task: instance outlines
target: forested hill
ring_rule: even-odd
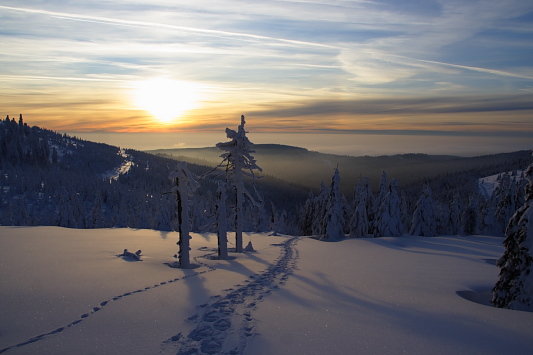
[[[162,193],[170,190],[171,186],[168,177],[168,171],[173,162],[141,152],[123,151],[114,146],[86,141],[37,127],[29,127],[20,117],[18,122],[6,118],[0,125],[0,187],[0,220],[3,225],[54,225],[77,228],[93,228],[117,226],[130,226],[136,228],[151,228],[170,229],[170,221],[156,217],[171,212],[160,202]]]
[[[174,230],[176,196],[170,193],[173,186],[168,174],[176,167],[176,160],[186,160],[191,171],[197,176],[201,186],[194,194],[191,212],[191,231],[214,231],[213,221],[217,184],[225,178],[224,171],[214,169],[221,161],[221,151],[215,148],[168,150],[153,152],[167,155],[157,155],[79,139],[37,127],[29,127],[20,116],[18,121],[8,118],[0,121],[0,225],[52,225],[76,228],[123,227]],[[301,148],[271,144],[255,146],[254,156],[266,177],[256,180],[255,188],[247,181],[248,190],[256,196],[256,205],[248,201],[245,209],[246,231],[274,231],[287,234],[315,233],[308,221],[321,221],[325,201],[335,168],[339,168],[344,196],[341,200],[345,223],[344,228],[347,234],[361,196],[361,183],[373,186],[374,193],[368,189],[367,214],[372,219],[379,211],[381,196],[387,193],[387,177],[379,178],[386,170],[388,179],[397,179],[402,202],[401,213],[406,232],[417,209],[424,184],[431,188],[441,231],[447,231],[448,217],[455,206],[461,206],[460,212],[475,211],[477,225],[470,230],[485,231],[490,227],[496,234],[502,234],[506,223],[523,198],[523,184],[517,174],[503,176],[498,183],[497,193],[488,201],[480,199],[477,178],[493,174],[524,169],[531,161],[530,153],[526,151],[469,158],[415,154],[375,157],[352,157],[318,153]],[[228,186],[227,225],[231,230],[235,219],[233,212],[234,196]],[[354,189],[357,185],[360,191],[354,199]],[[500,201],[513,201],[508,207]]]
[[[531,153],[527,151],[522,151],[465,158],[456,156],[442,155],[410,154],[371,157],[367,156],[354,157],[320,153],[302,148],[272,144],[256,144],[254,156],[266,175],[271,175],[283,180],[305,186],[317,190],[321,182],[329,183],[334,170],[338,166],[341,176],[341,190],[345,195],[349,196],[353,193],[353,189],[360,177],[369,177],[373,191],[377,192],[381,175],[384,170],[389,177],[397,179],[401,187],[417,186],[420,193],[422,183],[457,174],[470,174],[474,179],[506,171],[525,168],[531,160]],[[188,148],[151,150],[150,153],[165,155],[180,160],[186,160],[200,164],[213,165],[220,161],[220,151],[214,147],[206,148]]]
[[[172,184],[168,174],[176,167],[176,161],[147,153],[83,140],[41,128],[28,126],[21,117],[17,120],[8,117],[0,122],[0,225],[52,225],[76,228],[125,227],[171,230],[175,219],[175,195],[171,194]],[[308,191],[274,179],[261,179],[256,182],[261,195],[262,211],[249,207],[250,221],[262,220],[263,226],[249,225],[247,230],[255,230],[266,225],[267,214],[289,215],[295,218],[287,223],[296,226],[296,209],[307,197]],[[189,163],[189,170],[198,176],[204,176],[200,180],[201,187],[195,194],[191,221],[193,230],[212,230],[209,225],[215,198],[217,182],[224,179],[224,175],[219,173],[205,175],[213,168]],[[232,215],[228,211],[228,223],[231,227]]]

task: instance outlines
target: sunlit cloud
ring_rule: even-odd
[[[533,86],[532,45],[531,41],[533,4],[521,0],[468,2],[450,0],[421,2],[373,1],[233,1],[118,0],[113,2],[28,2],[8,1],[1,4],[0,94],[5,114],[24,113],[32,122],[52,129],[77,131],[207,131],[223,129],[238,116],[245,114],[259,131],[399,130],[491,132],[519,130],[533,134],[531,98],[529,94]],[[174,87],[155,94],[159,102],[148,93],[140,94],[156,108],[150,109],[140,98],[132,99],[132,87],[155,78],[177,83],[190,83],[202,96],[193,106],[169,115],[180,119],[157,119],[156,107],[172,107]]]

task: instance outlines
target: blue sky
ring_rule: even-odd
[[[258,132],[378,132],[414,134],[472,135],[533,137],[533,3],[521,0],[479,1],[184,1],[7,1],[0,2],[0,97],[4,115],[24,114],[28,122],[52,129],[69,131],[172,132],[216,131],[238,124],[240,114],[245,114],[250,128]]]

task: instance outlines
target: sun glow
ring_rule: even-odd
[[[187,111],[197,107],[200,99],[200,93],[198,85],[190,82],[176,80],[163,78],[156,78],[134,83],[134,97],[135,105],[148,112],[158,120],[163,123],[169,123],[175,120],[179,120],[182,115]]]

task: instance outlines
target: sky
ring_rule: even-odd
[[[239,125],[241,113],[246,116],[247,128],[255,132],[270,133],[283,132],[504,137],[508,139],[533,139],[533,2],[520,0],[440,1],[427,0],[277,1],[196,0],[30,1],[1,0],[0,8],[0,111],[13,117],[23,114],[27,123],[58,131],[79,132],[215,132]]]

